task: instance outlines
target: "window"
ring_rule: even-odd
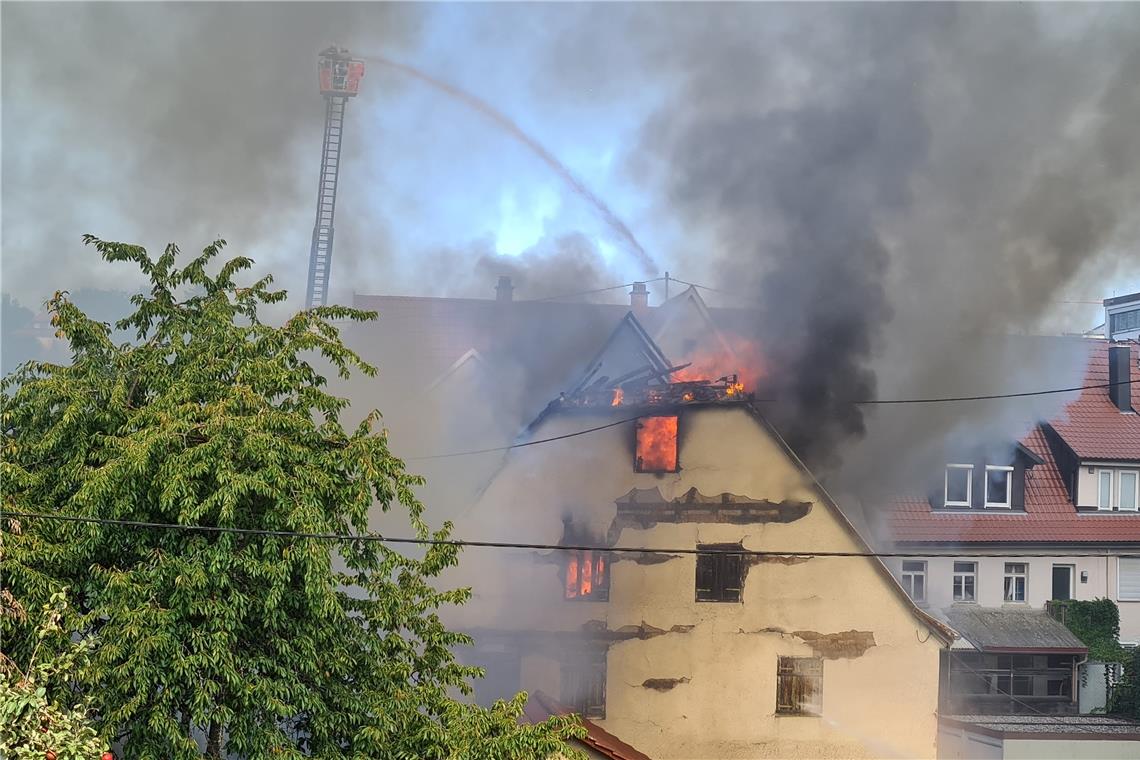
[[[1138,504],[1137,493],[1138,471],[1120,471],[1119,476],[1118,499],[1118,509],[1124,511],[1136,511]]]
[[[1011,508],[1011,485],[1013,468],[1006,466],[994,466],[986,465],[986,484],[985,507],[994,507]]]
[[[1118,561],[1118,599],[1122,601],[1140,601],[1140,557],[1121,557]]]
[[[739,602],[741,597],[743,563],[741,554],[730,553],[741,548],[740,544],[715,544],[698,546],[696,584],[696,601],[701,602]]]
[[[970,506],[972,494],[972,474],[973,466],[966,464],[949,464],[946,469],[945,478],[945,506]]]
[[[807,657],[778,657],[776,713],[780,715],[821,715],[822,695],[823,662],[821,658]]]
[[[1113,474],[1112,470],[1102,469],[1098,471],[1098,499],[1097,503],[1098,509],[1105,510],[1110,510],[1112,507],[1112,496]]]
[[[1071,696],[1071,679],[1066,678],[1064,679],[1049,679],[1047,682],[1047,696],[1067,697]]]
[[[1033,696],[1033,679],[1029,676],[1020,676],[998,675],[995,680],[995,692],[1003,695],[1022,696]]]
[[[609,564],[606,553],[586,550],[565,551],[565,581],[564,598],[568,599],[604,601],[608,600],[609,580],[608,574]]]
[[[561,701],[578,712],[585,718],[605,719],[606,691],[606,649],[592,649],[569,661],[563,661],[561,669]]]
[[[926,561],[903,561],[902,566],[902,585],[913,600],[917,602],[923,602],[926,598]]]
[[[1070,565],[1053,565],[1052,572],[1052,600],[1068,600],[1072,598],[1072,592],[1074,571],[1074,567]]]
[[[636,426],[636,439],[635,472],[678,472],[677,442],[678,432],[678,416],[646,417],[639,420]]]
[[[1114,333],[1140,329],[1140,310],[1131,310],[1112,314],[1110,315],[1111,323],[1110,332]]]
[[[1027,572],[1027,563],[1005,563],[1004,590],[1004,602],[1026,602]]]
[[[976,588],[977,566],[976,562],[953,562],[953,601],[958,602],[976,602]]]

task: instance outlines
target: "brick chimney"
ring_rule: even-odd
[[[645,313],[648,309],[648,300],[649,292],[644,282],[634,282],[630,294],[630,305],[635,314],[638,315]]]
[[[506,302],[511,302],[513,299],[513,285],[509,276],[499,276],[496,288],[496,300],[501,303]]]
[[[1132,366],[1130,345],[1109,345],[1109,396],[1120,412],[1128,412],[1132,411],[1131,398],[1131,374]]]

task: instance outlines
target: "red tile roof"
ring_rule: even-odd
[[[649,756],[622,741],[590,720],[582,719],[588,734],[580,741],[609,760],[653,760]],[[541,692],[537,692],[528,701],[524,709],[524,714],[527,720],[533,723],[538,723],[553,715],[566,715],[574,711]]]
[[[1024,513],[979,513],[975,511],[947,512],[933,510],[925,498],[903,498],[895,501],[886,521],[887,537],[901,543],[1075,543],[1140,541],[1140,514],[1116,514],[1078,513],[1069,495],[1052,452],[1047,444],[1043,427],[1039,425],[1020,441],[1045,462],[1027,471]],[[1140,415],[1120,413],[1112,403],[1105,388],[1083,390],[1080,397],[1067,406],[1061,419],[1050,424],[1082,458],[1127,459],[1140,461]],[[1100,343],[1092,349],[1085,385],[1108,383],[1107,344]],[[1135,379],[1140,346],[1132,342],[1132,372]],[[1140,386],[1132,386],[1133,409],[1137,407]]]
[[[1110,398],[1107,388],[1090,388],[1083,391],[1078,399],[1068,405],[1062,417],[1050,424],[1081,459],[1140,460],[1140,414],[1121,413]],[[1108,343],[1099,343],[1091,352],[1084,385],[1105,384],[1109,382],[1108,358]],[[1130,360],[1133,380],[1137,378],[1137,365],[1140,358],[1140,345],[1132,341]],[[1131,406],[1134,412],[1140,409],[1140,383],[1131,385]]]

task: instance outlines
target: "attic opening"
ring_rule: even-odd
[[[634,471],[644,473],[673,473],[679,471],[678,450],[678,415],[670,416],[653,416],[640,418],[636,424],[636,438]]]

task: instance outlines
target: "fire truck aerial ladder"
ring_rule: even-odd
[[[333,249],[333,226],[338,178],[341,159],[341,144],[345,107],[348,99],[357,95],[364,72],[364,61],[350,57],[348,50],[334,46],[320,52],[318,60],[320,91],[326,101],[326,112],[315,225],[312,238],[307,286],[306,308],[326,305]]]

